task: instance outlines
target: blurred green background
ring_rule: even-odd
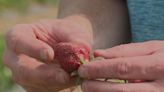
[[[2,58],[5,46],[4,35],[6,31],[10,29],[10,28],[16,24],[23,23],[29,23],[35,21],[37,21],[41,19],[52,19],[56,18],[57,12],[58,0],[0,0],[0,92],[24,92],[23,89],[12,82],[11,78],[11,74],[10,70],[3,65]]]

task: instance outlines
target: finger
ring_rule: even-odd
[[[21,87],[23,87],[26,91],[27,92],[43,92],[50,91],[44,87],[43,86],[39,88],[32,86],[21,85]]]
[[[55,64],[45,64],[41,62],[39,62],[35,59],[29,57],[25,55],[16,56],[14,53],[8,50],[5,54],[4,57],[4,63],[12,70],[15,81],[19,83],[20,84],[38,84],[47,85],[64,84],[68,83],[72,84],[74,83],[70,82],[70,78],[68,74],[62,69],[57,65]]]
[[[9,48],[17,53],[25,54],[34,58],[36,58],[43,61],[49,61],[53,60],[54,56],[54,54],[53,50],[49,45],[42,41],[37,39],[37,37],[34,32],[34,30],[30,25],[26,24],[21,24],[23,25],[18,25],[11,30],[13,31],[9,31],[6,36],[6,40],[8,48]],[[40,29],[35,29],[35,30],[39,30]]]
[[[52,87],[48,85],[34,85],[36,86],[28,85],[21,85],[27,92],[73,92],[70,90],[73,90],[73,86],[71,89],[70,86],[68,86],[66,87],[66,85],[62,86],[57,85],[59,86],[53,85]],[[68,90],[68,88],[69,88],[69,89]],[[61,90],[62,90],[63,91],[61,91]],[[64,86],[65,86],[65,87],[64,87]]]
[[[156,88],[153,83],[137,83],[131,84],[133,83],[123,84],[116,84],[112,83],[114,84],[108,82],[92,81],[86,81],[82,84],[82,88],[83,92],[160,92],[159,90],[161,89]]]
[[[120,79],[137,80],[151,80],[162,79],[164,76],[164,68],[163,58],[162,60],[163,55],[148,55],[150,56],[146,56],[132,57],[126,58],[108,59],[100,61],[95,61],[84,65],[79,68],[79,73],[81,77],[88,78],[113,78]]]
[[[160,41],[156,42],[158,41],[147,41],[149,42],[138,43],[134,43],[122,45],[107,49],[108,50],[96,50],[94,53],[94,54],[97,58],[98,56],[110,59],[111,58],[127,57],[137,56],[150,55],[152,54],[160,48],[163,48],[163,46],[161,46],[161,42]]]

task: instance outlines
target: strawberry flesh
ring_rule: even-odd
[[[71,73],[74,71],[75,71],[80,67],[81,63],[80,59],[81,61],[81,58],[85,59],[83,60],[87,62],[89,61],[89,51],[84,45],[72,43],[60,43],[56,45],[55,50],[55,59],[59,62],[61,66],[66,72]]]

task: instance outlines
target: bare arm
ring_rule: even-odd
[[[93,42],[94,48],[104,48],[119,44],[124,42],[129,38],[127,9],[124,1],[122,0],[61,0],[60,5],[59,19],[55,20],[49,20],[43,21],[27,24],[19,24],[14,27],[7,33],[6,38],[6,43],[7,47],[4,56],[4,62],[12,71],[12,76],[15,82],[22,86],[29,92],[56,92],[73,86],[74,82],[67,72],[66,72],[56,63],[50,64],[46,64],[46,63],[54,60],[54,46],[59,42],[77,42],[77,41],[81,44],[85,45],[88,50]],[[91,34],[93,31],[94,35]]]
[[[79,23],[84,24],[86,28],[90,31],[92,31],[94,35],[93,36],[94,40],[93,44],[94,48],[105,48],[110,47],[123,43],[127,43],[130,39],[130,33],[128,15],[128,11],[126,5],[126,1],[122,0],[62,0],[60,1],[59,18],[61,18],[68,17],[73,20],[77,21]]]

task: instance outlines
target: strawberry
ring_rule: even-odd
[[[82,44],[70,43],[62,42],[64,43],[60,43],[55,46],[55,58],[59,63],[64,70],[69,73],[71,73],[77,70],[80,66],[82,64],[81,59],[83,59],[83,61],[88,62],[89,62],[89,49],[88,49],[83,45]]]

